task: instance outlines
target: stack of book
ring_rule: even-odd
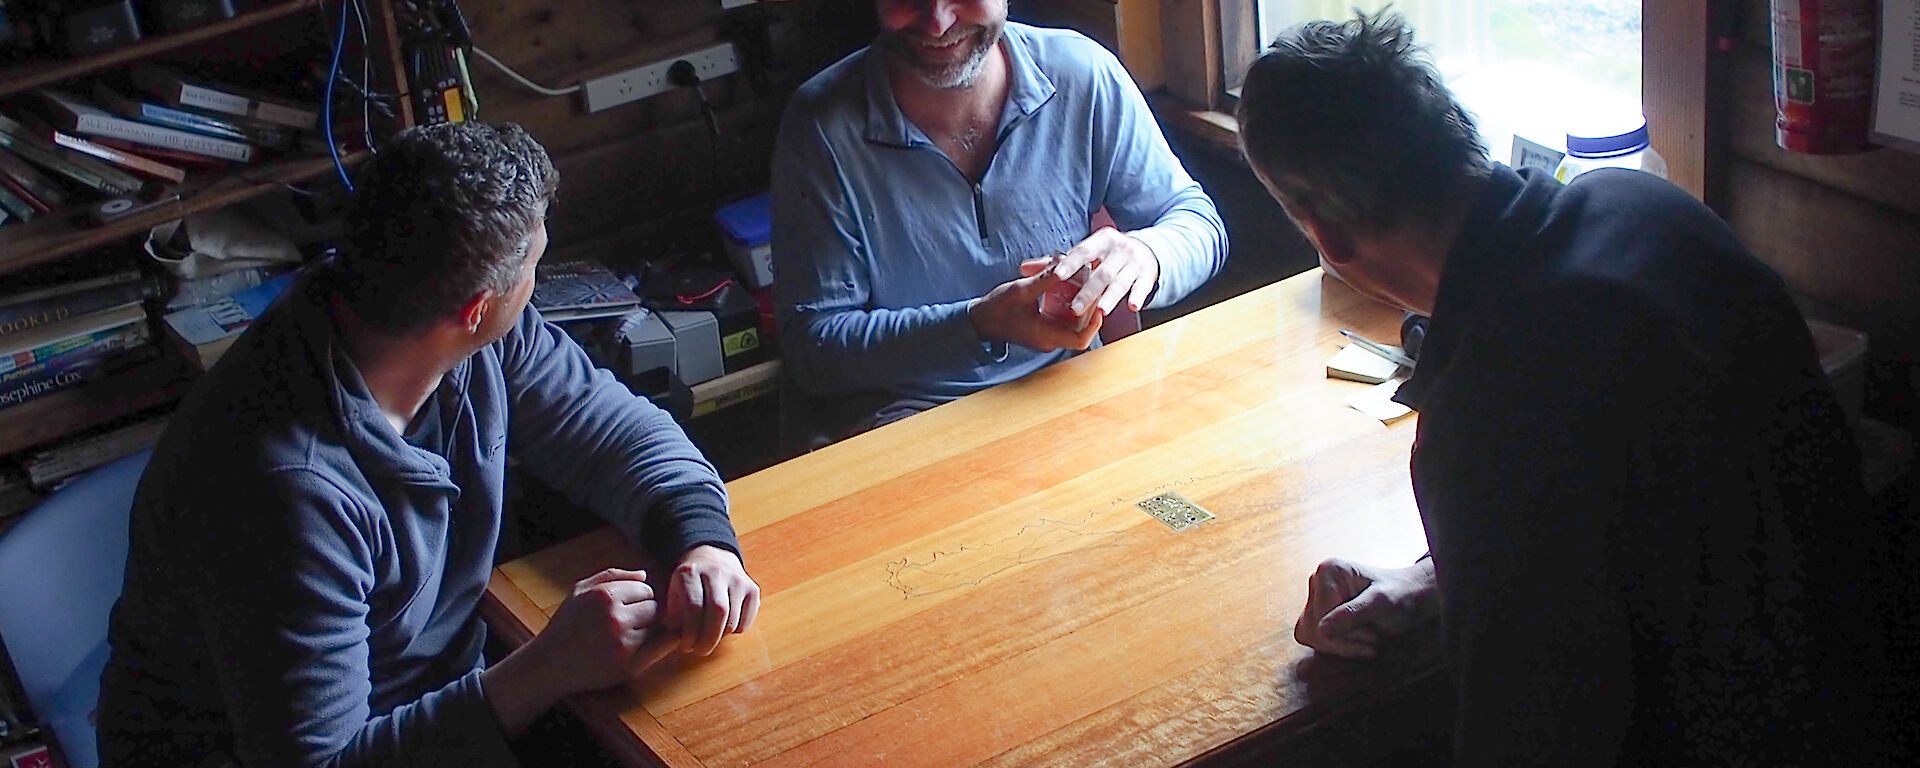
[[[211,301],[188,305],[168,312],[163,320],[168,337],[185,358],[201,371],[210,370],[218,359],[286,290],[297,277],[297,272],[286,272],[244,290]]]
[[[156,282],[135,268],[125,268],[73,279],[62,279],[14,289],[0,295],[0,411],[68,388],[159,355],[143,302],[159,293]]]
[[[161,415],[93,432],[32,453],[22,461],[31,489],[41,492],[52,492],[69,480],[96,468],[154,446],[158,441],[167,423],[167,416]]]
[[[220,170],[260,160],[268,154],[299,149],[324,152],[327,148],[312,135],[320,117],[317,106],[294,103],[239,87],[200,80],[158,65],[140,64],[121,82],[66,83],[57,88],[41,88],[8,100],[0,109],[0,222],[30,220],[78,202],[131,196],[187,181],[190,174]]]

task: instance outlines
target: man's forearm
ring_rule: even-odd
[[[1148,306],[1155,309],[1165,307],[1183,299],[1218,273],[1227,258],[1228,245],[1224,227],[1210,201],[1201,198],[1176,205],[1152,226],[1128,233],[1147,244],[1160,263],[1159,283]]]
[[[794,313],[782,329],[785,336],[784,359],[792,368],[792,375],[814,394],[867,390],[922,381],[945,374],[959,371],[990,360],[967,313],[967,301],[907,308]]]

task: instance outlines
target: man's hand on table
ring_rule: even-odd
[[[742,632],[749,628],[757,615],[760,599],[759,587],[744,571],[740,558],[731,551],[703,545],[687,551],[673,572],[664,609],[663,626],[670,631],[677,631],[680,651],[702,655],[711,654],[724,634]]]
[[[968,308],[969,317],[979,337],[984,340],[1019,345],[1044,352],[1062,349],[1086,350],[1098,333],[1105,313],[1094,312],[1084,328],[1077,331],[1042,315],[1039,308],[1041,297],[1063,279],[1047,269],[1052,260],[1037,259],[1025,262],[1020,266],[1024,277],[997,286],[986,295],[973,301]]]
[[[1126,309],[1137,312],[1146,305],[1157,283],[1160,267],[1157,257],[1143,241],[1111,227],[1102,227],[1071,249],[1052,265],[1052,275],[1061,280],[1069,279],[1084,266],[1091,269],[1090,275],[1070,306],[1076,315],[1083,315],[1092,308],[1104,315],[1111,315],[1124,303]]]
[[[1405,568],[1378,568],[1335,558],[1323,561],[1309,580],[1309,596],[1294,632],[1297,641],[1320,652],[1351,658],[1375,658],[1381,639],[1406,631],[1421,619],[1438,612],[1438,595],[1432,561],[1427,559]]]
[[[576,583],[571,594],[562,602],[543,631],[482,674],[482,686],[502,725],[510,732],[521,731],[560,698],[576,693],[620,684],[660,660],[675,647],[669,635],[653,630],[661,609],[643,571],[609,568]]]

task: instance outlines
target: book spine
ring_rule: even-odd
[[[0,149],[0,175],[10,179],[29,194],[43,201],[50,209],[65,205],[67,201],[66,192],[37,170],[9,150]]]
[[[247,97],[182,82],[176,82],[178,104],[183,106],[206,109],[229,114],[248,115],[250,111],[251,100]]]
[[[157,178],[175,183],[184,182],[186,175],[186,170],[163,164],[134,154],[113,149],[67,134],[56,132],[54,138],[57,145]]]
[[[152,332],[143,323],[90,335],[87,342],[42,360],[0,374],[0,385],[63,370],[72,370],[110,362],[118,362],[122,353],[150,343]]]
[[[138,283],[123,284],[101,289],[83,291],[0,307],[0,338],[90,313],[149,298],[156,292],[151,282],[143,281]]]
[[[53,359],[96,342],[109,338],[126,330],[125,328],[112,328],[49,342],[38,347],[22,351],[0,358],[0,375],[6,375]]]
[[[125,354],[103,359],[97,364],[65,370],[54,370],[44,375],[0,384],[0,411],[5,409],[100,378],[127,365],[158,357],[158,349],[149,344],[133,348]]]
[[[101,372],[100,368],[83,368],[74,370],[56,371],[37,377],[30,377],[0,385],[0,410],[11,408],[39,397],[73,387],[98,377]]]
[[[52,212],[52,206],[34,195],[11,177],[0,173],[0,188],[12,194],[40,213],[48,213]]]
[[[255,101],[252,117],[270,122],[304,130],[311,130],[315,128],[319,117],[317,113],[306,109],[264,101]]]
[[[20,136],[0,130],[0,147],[8,148],[25,159],[84,186],[113,195],[129,194],[137,190],[139,186],[125,187],[89,171],[59,155],[55,147],[38,145]]]
[[[215,137],[239,141],[248,139],[238,128],[194,113],[173,109],[156,104],[138,103],[138,119],[168,127],[196,132]]]
[[[31,205],[4,186],[0,186],[0,208],[22,221],[30,221],[38,211]]]
[[[171,149],[193,152],[223,159],[246,162],[252,159],[254,150],[251,145],[113,117],[101,114],[74,114],[74,130],[79,133],[102,136]]]
[[[0,296],[0,306],[11,306],[28,302],[54,298],[104,288],[142,282],[147,279],[136,269],[127,269],[93,277],[89,277],[42,287],[37,287]]]

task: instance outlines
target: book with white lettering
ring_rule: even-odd
[[[10,150],[26,161],[92,189],[112,195],[134,194],[144,186],[144,182],[130,174],[68,149],[53,145],[50,140],[37,136],[19,122],[5,115],[0,115],[0,147]]]
[[[199,81],[182,76],[179,72],[154,64],[139,64],[132,69],[132,81],[136,87],[156,97],[169,106],[191,108],[248,117],[303,130],[313,130],[318,126],[319,110],[266,97],[257,92],[228,85]]]
[[[46,115],[55,127],[81,134],[119,139],[145,145],[191,152],[228,160],[244,162],[254,159],[256,148],[251,144],[119,117],[70,94],[52,89],[39,89],[34,92],[44,102]]]
[[[299,131],[291,128],[235,115],[216,116],[191,109],[165,106],[139,97],[129,95],[104,83],[98,83],[91,93],[94,104],[107,111],[128,119],[256,145],[275,150],[284,150],[295,146]]]

